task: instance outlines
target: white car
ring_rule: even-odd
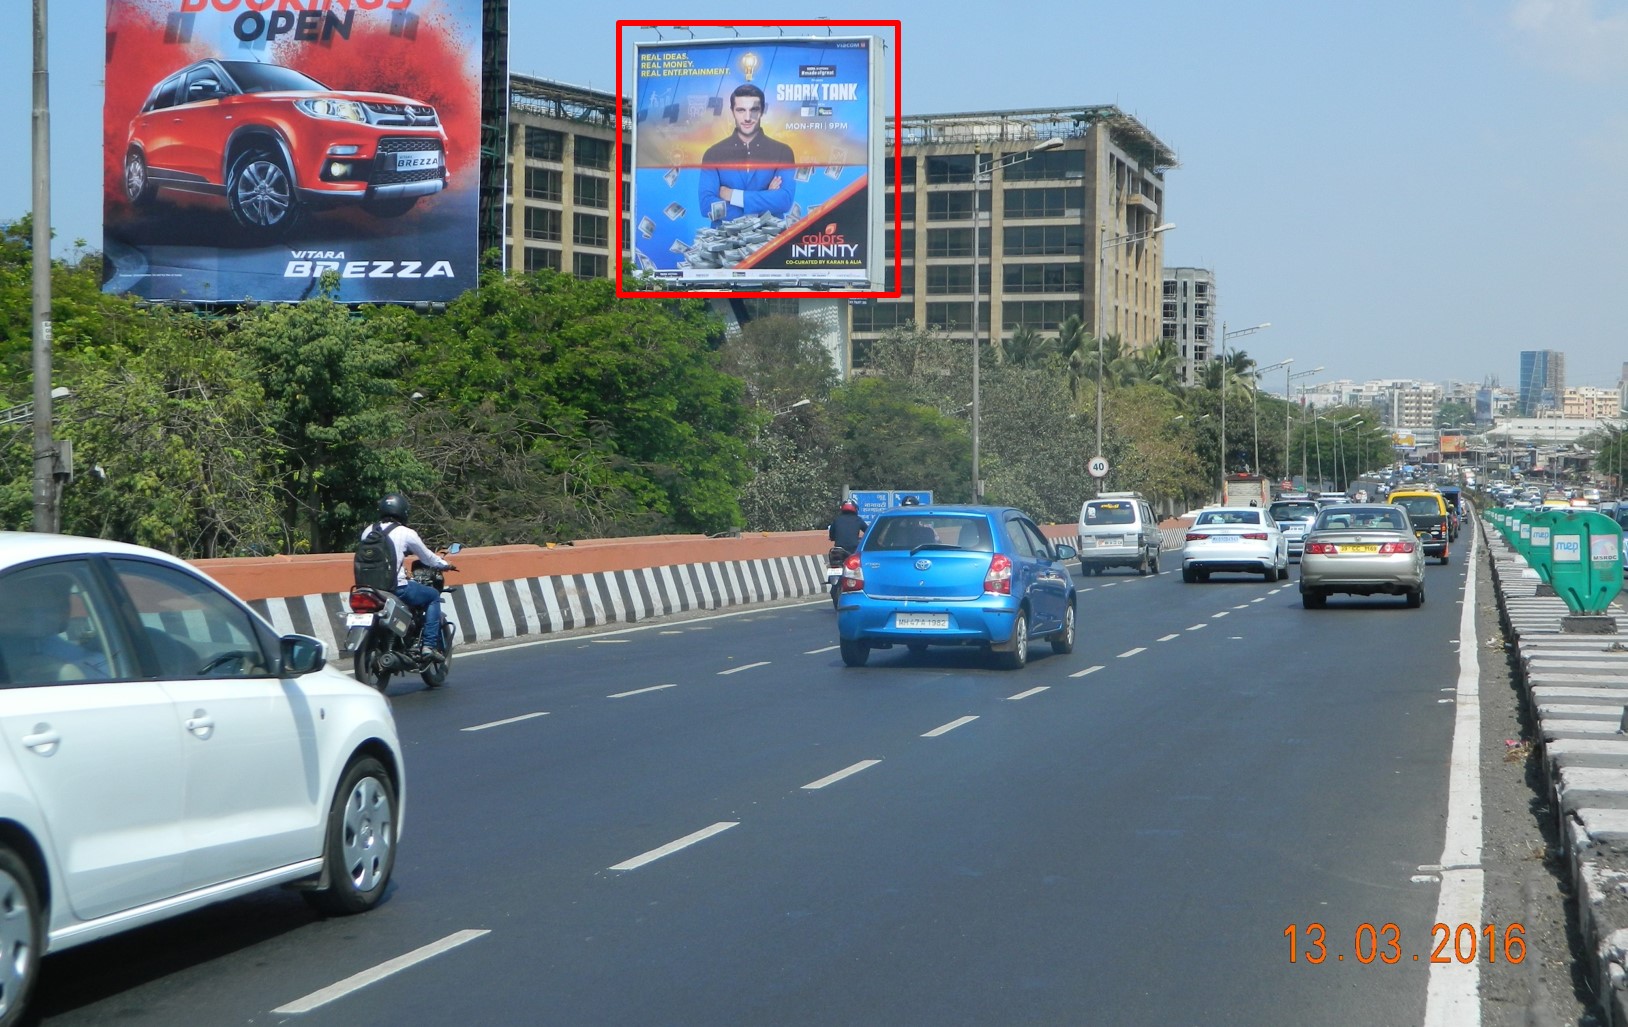
[[[1285,536],[1268,513],[1256,507],[1215,507],[1201,510],[1186,533],[1182,557],[1182,579],[1188,583],[1207,581],[1212,572],[1261,573],[1268,581],[1288,579],[1289,575],[1288,545]]]
[[[0,531],[0,881],[0,1024],[21,1017],[45,955],[274,885],[295,887],[326,913],[357,913],[373,907],[386,892],[401,826],[404,786],[401,749],[387,699],[327,664],[321,640],[278,633],[241,601],[181,560],[138,546],[67,536]]]

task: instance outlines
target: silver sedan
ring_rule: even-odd
[[[1417,608],[1424,603],[1424,553],[1404,508],[1386,504],[1342,504],[1323,510],[1304,539],[1299,586],[1305,609],[1323,608],[1330,593],[1366,595],[1384,594],[1405,596],[1408,607]]]

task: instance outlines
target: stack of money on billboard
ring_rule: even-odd
[[[348,302],[447,301],[476,284],[480,111],[481,0],[391,0],[387,3],[268,3],[261,0],[108,0],[104,127],[104,289],[162,301],[295,301],[314,295],[327,271],[340,276],[339,299]]]
[[[863,288],[880,279],[883,249],[879,228],[881,133],[885,130],[876,83],[877,42],[873,37],[643,42],[635,46],[632,166],[632,258],[638,270],[659,281],[700,287],[799,286]]]

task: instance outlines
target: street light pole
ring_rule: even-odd
[[[1282,361],[1256,368],[1251,372],[1252,392],[1254,454],[1253,473],[1264,477],[1260,458],[1259,435],[1258,400],[1260,380],[1262,374],[1280,367],[1286,368],[1293,363],[1294,358],[1288,358]]]
[[[981,292],[980,271],[980,183],[998,168],[1004,168],[1028,159],[1037,153],[1056,149],[1065,145],[1063,138],[1055,136],[1027,150],[992,160],[985,165],[980,145],[974,147],[974,171],[972,179],[973,211],[971,306],[972,352],[972,404],[971,419],[972,495],[974,504],[982,503],[983,493],[980,466],[980,353],[981,345],[979,316]]]
[[[1225,496],[1226,464],[1226,394],[1227,372],[1226,341],[1232,337],[1239,337],[1257,332],[1270,327],[1270,321],[1248,328],[1229,332],[1223,320],[1220,342],[1220,360],[1221,364],[1220,379],[1221,402],[1220,407],[1220,494]]]
[[[1295,379],[1307,377],[1321,372],[1324,368],[1321,366],[1301,372],[1292,373],[1285,367],[1286,380],[1285,387],[1285,436],[1284,459],[1284,479],[1292,479],[1290,421],[1293,407],[1291,382]],[[1303,436],[1303,455],[1302,478],[1306,476],[1305,457],[1305,441]]]
[[[1096,280],[1097,299],[1093,313],[1093,337],[1097,352],[1098,371],[1096,379],[1096,457],[1103,457],[1103,415],[1105,364],[1102,329],[1103,287],[1105,275],[1105,256],[1109,247],[1131,242],[1144,241],[1176,227],[1174,223],[1165,222],[1149,230],[1108,237],[1106,224],[1100,227],[1100,241]],[[1101,495],[1103,479],[1097,479],[1097,494]]]

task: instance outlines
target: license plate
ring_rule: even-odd
[[[1101,536],[1097,538],[1096,543],[1099,547],[1116,546],[1124,544],[1123,537],[1119,536]]]
[[[346,624],[347,628],[365,628],[373,626],[374,621],[374,614],[361,614],[353,613],[346,616]]]
[[[1339,546],[1338,551],[1342,553],[1377,553],[1379,548],[1378,545],[1366,545],[1356,544],[1354,545],[1343,545]]]
[[[441,160],[439,151],[413,151],[397,153],[395,169],[399,172],[406,171],[439,168]]]
[[[947,629],[949,625],[949,614],[923,614],[897,613],[895,617],[895,627],[903,629]]]

